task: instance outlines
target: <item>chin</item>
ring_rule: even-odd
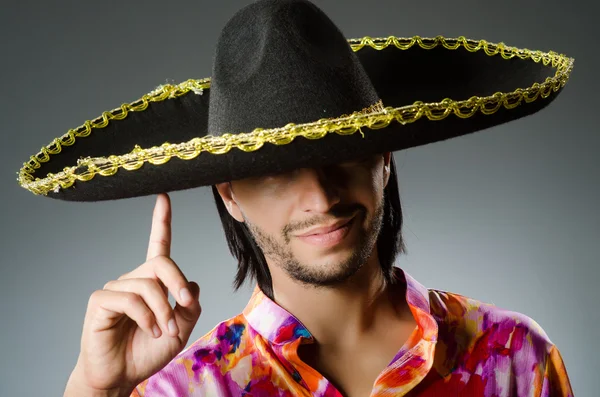
[[[304,255],[295,255],[296,259],[307,267],[315,270],[328,268],[333,269],[338,267],[342,268],[343,264],[358,254],[358,250],[352,246],[338,246],[333,249],[319,250],[305,248],[301,248],[299,251],[310,252],[310,256]]]
[[[319,256],[312,259],[304,260],[300,260],[300,264],[307,272],[311,272],[317,274],[321,274],[326,277],[347,274],[354,274],[362,265],[357,259],[357,252],[347,250],[349,251],[333,253]]]

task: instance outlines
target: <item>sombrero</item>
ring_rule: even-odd
[[[347,39],[323,11],[307,0],[259,0],[239,10],[224,27],[217,42],[211,78],[188,80],[176,85],[161,85],[134,101],[117,107],[53,140],[25,163],[18,173],[18,184],[36,194],[71,201],[92,201],[120,199],[186,189],[246,178],[278,173],[301,167],[317,167],[384,152],[403,150],[479,131],[533,114],[548,106],[562,91],[573,68],[574,59],[554,52],[535,51],[461,37],[451,38],[395,37]]]

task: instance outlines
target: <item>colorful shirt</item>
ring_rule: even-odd
[[[406,300],[417,325],[410,337],[375,381],[370,397],[405,396],[493,396],[512,397],[573,396],[572,389],[561,354],[537,322],[523,314],[503,309],[456,293],[426,288],[400,268],[395,267],[395,276],[406,288]],[[341,393],[323,376],[303,362],[297,354],[299,345],[314,342],[313,336],[297,318],[270,299],[257,287],[243,313],[221,323],[182,352],[161,370],[137,386],[131,397],[200,396],[231,397],[236,396],[299,396],[342,397]]]

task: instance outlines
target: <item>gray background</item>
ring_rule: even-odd
[[[464,36],[533,49],[552,50],[575,57],[576,66],[567,87],[549,109],[531,117],[465,137],[396,153],[408,251],[397,263],[426,286],[462,294],[528,315],[540,324],[563,355],[576,396],[597,395],[599,301],[598,282],[599,171],[597,114],[598,76],[591,74],[599,61],[592,30],[597,8],[572,1],[368,1],[329,1],[316,1],[349,37],[374,36]],[[36,196],[17,186],[16,173],[24,161],[57,136],[125,102],[133,101],[159,84],[209,76],[215,42],[223,24],[247,1],[241,1],[5,2],[0,13],[3,160],[0,170],[2,234],[1,238],[0,315],[0,396],[60,395],[78,354],[82,324],[89,295],[106,283],[144,262],[155,196],[103,203],[67,203]],[[173,208],[173,257],[189,278],[200,283],[204,311],[189,343],[211,329],[218,322],[239,313],[249,297],[250,287],[234,295],[231,286],[236,264],[229,255],[209,188],[171,193]]]

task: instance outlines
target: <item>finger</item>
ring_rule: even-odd
[[[177,336],[178,332],[173,310],[170,305],[167,295],[163,292],[157,280],[146,278],[138,278],[134,279],[118,280],[110,281],[104,285],[104,290],[120,292],[129,292],[139,295],[147,306],[152,312],[163,333],[173,336]]]
[[[157,198],[153,214],[151,230],[146,260],[152,259],[157,256],[170,256],[171,238],[171,222],[172,214],[169,195],[165,193],[160,193]]]
[[[192,299],[186,296],[182,289],[187,289],[188,285],[188,280],[178,266],[171,258],[164,256],[158,256],[151,259],[132,271],[120,277],[119,280],[123,279],[142,278],[148,278],[157,279],[166,289],[162,288],[166,295],[169,291],[177,302],[184,306],[191,303]]]
[[[189,287],[194,301],[189,306],[183,306],[176,304],[174,311],[175,318],[179,329],[179,336],[184,346],[185,346],[201,314],[201,306],[199,302],[199,297],[200,289],[198,284],[194,282],[190,282]]]
[[[103,331],[112,328],[115,324],[115,319],[125,315],[134,321],[144,332],[148,333],[151,337],[156,338],[161,335],[160,329],[157,325],[156,320],[153,313],[140,296],[135,293],[105,290],[98,290],[93,293],[89,300],[87,313],[95,318],[91,323],[92,327],[92,331]]]
[[[161,280],[158,280],[155,274],[148,264],[145,263],[138,268],[131,272],[122,275],[116,280],[122,280],[136,278],[155,278],[160,286],[165,296],[168,296],[168,290]]]

